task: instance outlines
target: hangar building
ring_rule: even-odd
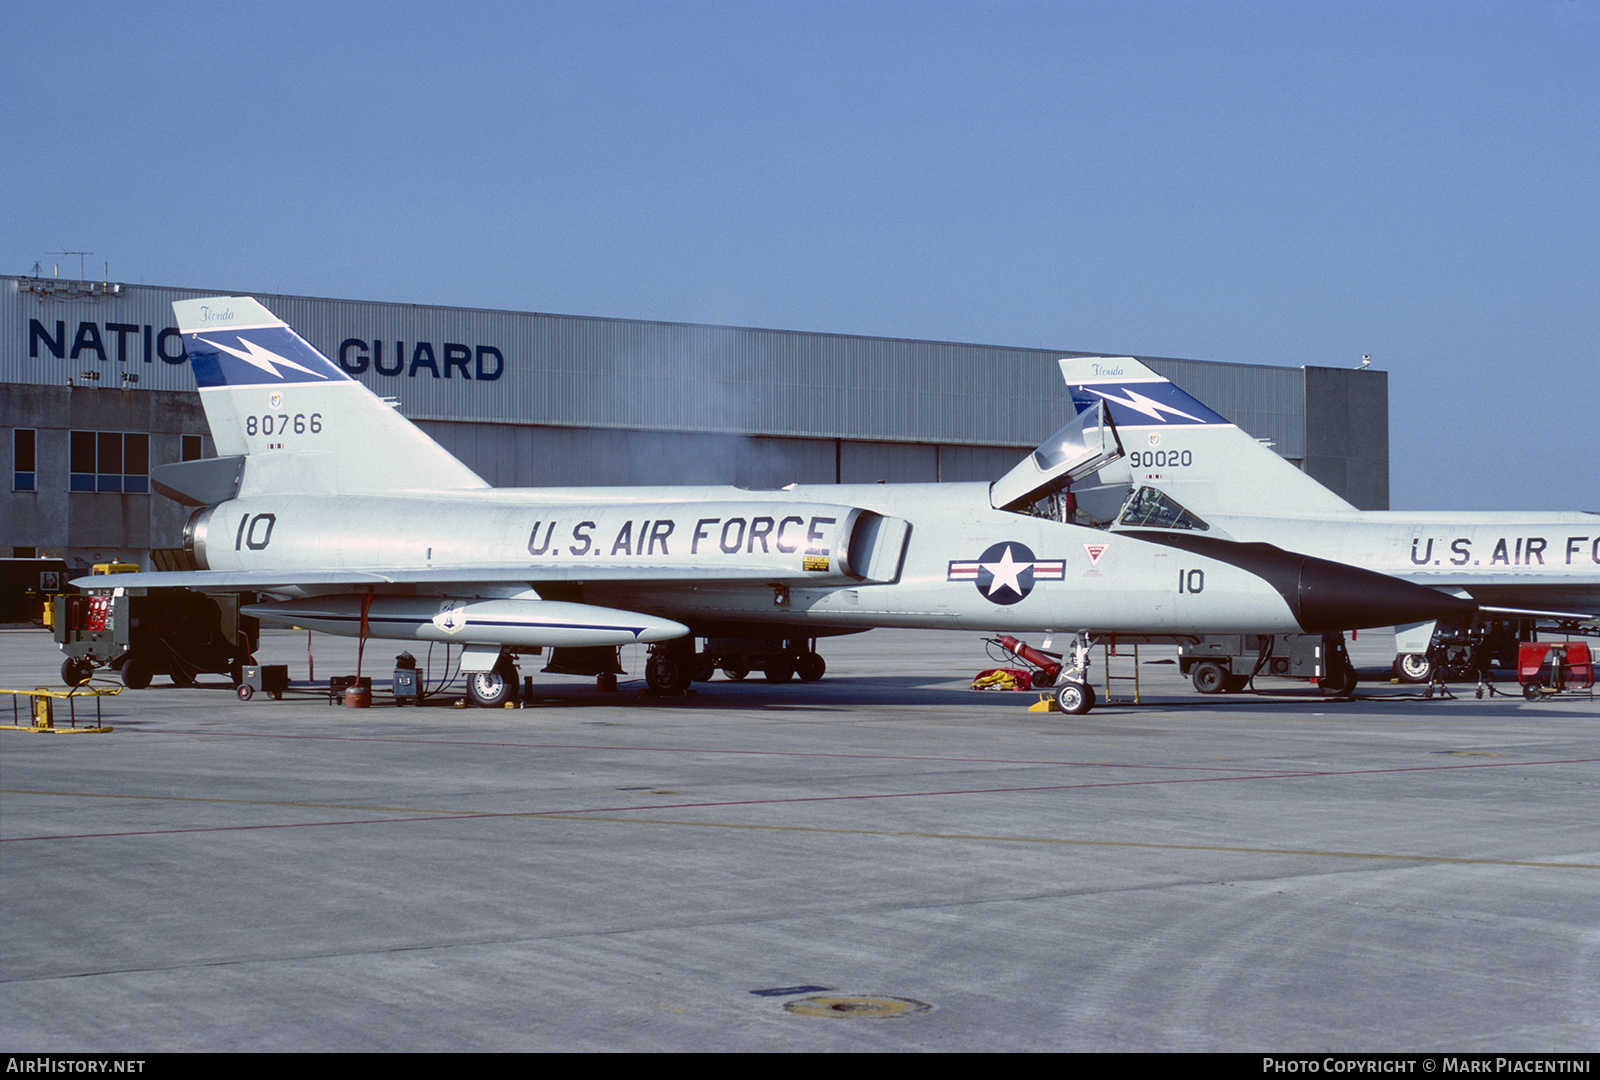
[[[727,483],[754,488],[800,483],[994,480],[1069,418],[1071,406],[1055,361],[1079,352],[763,329],[286,296],[236,289],[194,289],[0,275],[0,456],[12,481],[0,494],[0,555],[64,557],[75,568],[115,558],[146,564],[149,549],[176,547],[188,509],[150,491],[150,468],[214,453],[170,305],[175,300],[220,295],[253,295],[495,486]],[[1388,506],[1387,382],[1385,373],[1313,367],[1293,368],[1139,357],[1362,509]]]

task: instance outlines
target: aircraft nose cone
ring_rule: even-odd
[[[1423,622],[1469,614],[1478,607],[1474,602],[1376,572],[1305,555],[1300,567],[1296,617],[1307,632],[1315,633]]]
[[[1279,592],[1306,633],[1320,633],[1415,623],[1468,614],[1477,609],[1476,603],[1387,575],[1283,549],[1261,542],[1242,543],[1192,534],[1159,532],[1154,530],[1128,530],[1127,535],[1192,552],[1235,565],[1262,578]]]

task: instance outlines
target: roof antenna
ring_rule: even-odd
[[[76,254],[80,257],[80,274],[79,281],[85,280],[85,260],[86,256],[94,253],[83,251],[68,251],[64,250],[59,252],[49,253],[58,256],[68,256]],[[57,264],[57,276],[59,276],[59,264]]]

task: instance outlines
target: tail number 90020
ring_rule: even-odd
[[[1193,462],[1192,452],[1188,450],[1136,450],[1129,453],[1130,464],[1137,468],[1174,468],[1191,466]]]
[[[322,430],[322,418],[320,412],[308,414],[268,414],[258,417],[254,415],[246,417],[246,432],[248,436],[285,434],[291,431],[296,434],[320,434]]]

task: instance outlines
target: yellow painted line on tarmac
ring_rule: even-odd
[[[1123,840],[1098,840],[1003,834],[985,834],[702,821],[617,816],[613,814],[575,814],[544,811],[494,811],[374,806],[281,801],[0,789],[0,794],[9,794],[208,803],[423,815],[434,819],[451,817],[542,820],[835,835],[1114,848],[1159,851],[1182,851],[1442,864],[1590,870],[1600,870],[1600,865],[1581,862],[1520,860],[1334,850],[1167,843]],[[267,826],[219,826],[147,831],[151,833],[174,832],[203,832],[329,824],[357,824],[361,822],[306,822]],[[16,839],[64,839],[42,836]]]
[[[773,825],[604,816],[542,814],[526,815],[545,819],[707,828],[741,829],[767,831],[1032,844],[1315,857],[1428,863],[1568,869],[1600,870],[1600,864],[1573,862],[1553,862],[1310,849],[1300,849],[1079,839],[992,834],[970,834],[901,830],[883,830],[791,825]]]
[[[482,810],[459,810],[413,807],[392,807],[336,803],[324,803],[275,800],[258,800],[189,796],[169,796],[142,794],[20,789],[0,789],[0,794],[120,800],[135,800],[234,805],[301,808],[388,813],[443,815],[484,816]]]

